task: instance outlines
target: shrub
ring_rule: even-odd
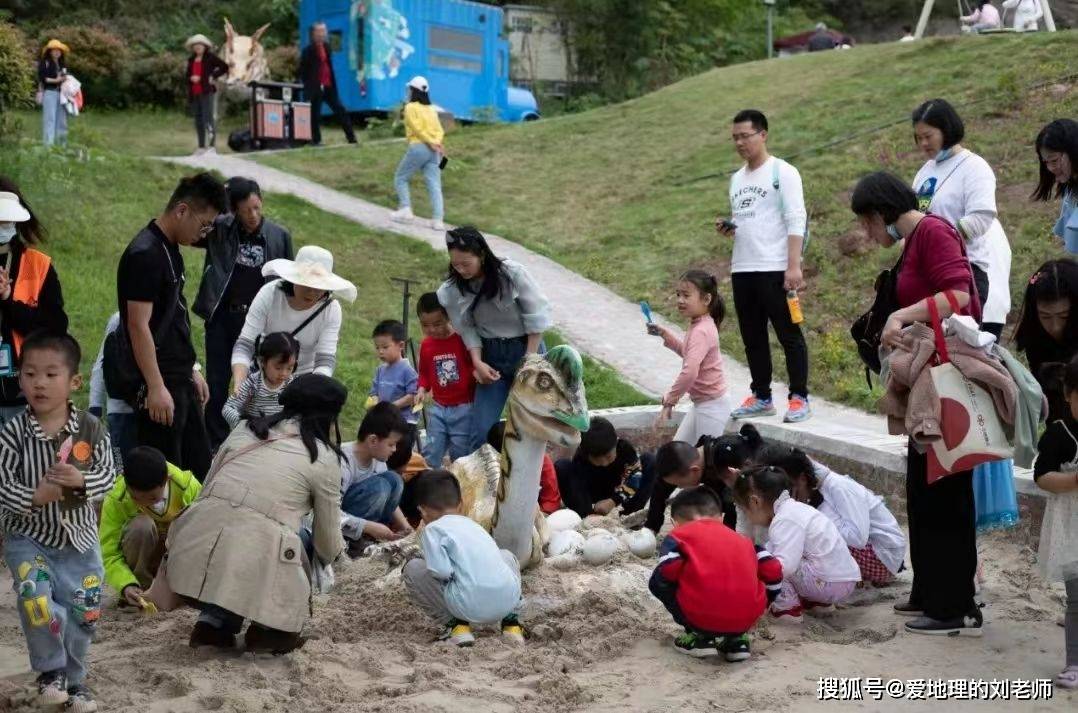
[[[81,82],[87,105],[123,107],[128,104],[126,82],[130,69],[128,65],[130,51],[120,38],[102,28],[93,26],[58,26],[39,33],[36,53],[40,56],[40,48],[51,38],[56,38],[68,45],[71,51],[66,60],[69,71]]]
[[[294,81],[298,75],[299,51],[296,45],[285,45],[268,50],[266,54],[271,79],[285,82]]]
[[[168,108],[183,106],[187,100],[186,87],[183,80],[186,64],[186,55],[179,52],[164,52],[151,55],[139,57],[131,61],[127,87],[127,94],[130,103]]]
[[[0,140],[17,135],[17,122],[8,110],[30,105],[34,91],[34,78],[33,67],[25,51],[25,39],[16,27],[5,22],[0,22]]]

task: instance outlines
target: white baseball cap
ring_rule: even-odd
[[[407,86],[424,92],[429,92],[429,84],[426,78],[420,75],[417,75],[410,80],[407,84]]]
[[[0,222],[9,222],[13,223],[30,221],[30,214],[23,206],[17,195],[11,192],[0,191]]]

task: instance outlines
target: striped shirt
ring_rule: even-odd
[[[97,518],[90,500],[107,494],[113,485],[115,476],[113,454],[109,437],[101,423],[92,416],[69,405],[70,418],[60,432],[51,438],[46,435],[29,408],[6,424],[0,432],[0,530],[25,536],[44,546],[61,549],[71,544],[81,553],[97,546]],[[40,507],[33,505],[34,492],[44,479],[46,471],[55,463],[61,446],[70,436],[74,443],[67,462],[79,469],[85,477],[84,489],[70,500],[65,489],[65,498]]]
[[[275,389],[271,389],[263,379],[262,371],[249,374],[236,393],[227,400],[222,410],[222,414],[229,425],[233,429],[243,420],[275,414],[281,411],[282,407],[279,402],[279,395],[291,380],[287,380]]]

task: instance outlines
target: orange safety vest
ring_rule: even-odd
[[[12,294],[12,299],[33,307],[37,306],[39,297],[51,264],[51,259],[48,255],[28,247],[22,254],[18,273]],[[24,336],[12,330],[12,340],[16,359],[20,354]]]

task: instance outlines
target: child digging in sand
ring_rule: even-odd
[[[764,613],[769,602],[774,601],[782,584],[782,570],[778,560],[765,550],[723,524],[721,504],[717,495],[706,485],[681,491],[672,501],[670,514],[676,526],[663,541],[659,563],[652,575],[649,588],[686,631],[673,642],[677,651],[698,658],[722,654],[730,662],[744,661],[750,657],[749,639],[746,633]]]
[[[443,629],[438,639],[463,647],[474,645],[471,623],[486,623],[500,621],[503,637],[514,643],[524,643],[524,634],[517,617],[521,601],[521,585],[518,561],[512,553],[499,549],[491,536],[479,524],[460,514],[461,490],[457,479],[446,470],[430,470],[418,476],[416,483],[416,502],[425,525],[421,537],[422,556],[408,562],[403,571],[403,579],[412,599]]]
[[[827,611],[852,593],[861,577],[861,572],[834,523],[827,516],[808,505],[794,500],[790,495],[789,479],[784,471],[769,465],[748,470],[739,477],[734,488],[735,498],[744,509],[749,520],[754,524],[768,527],[767,550],[773,553],[782,565],[783,579],[782,588],[771,608],[772,615],[781,623],[801,624],[804,610]]]

